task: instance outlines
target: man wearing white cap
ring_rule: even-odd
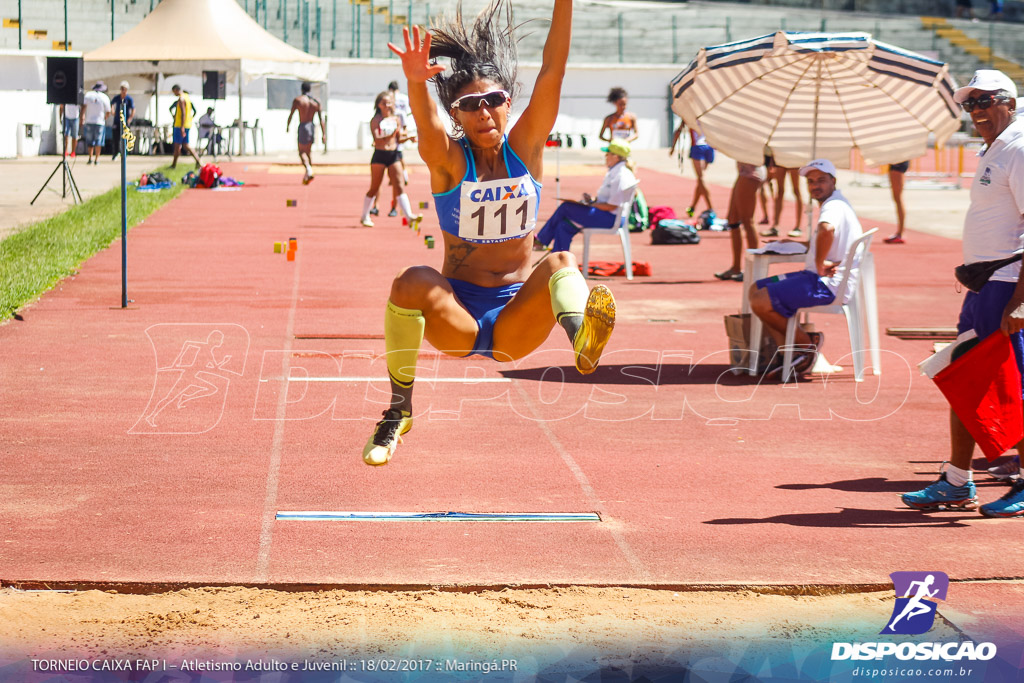
[[[971,202],[965,218],[962,243],[965,264],[986,264],[1021,254],[1024,240],[1024,123],[1015,119],[1017,88],[1011,79],[998,70],[978,70],[968,85],[957,90],[953,98],[970,115],[973,125],[986,144],[981,152],[978,168],[970,190]],[[997,268],[978,291],[968,291],[964,299],[957,328],[958,334],[973,329],[980,340],[998,332],[1009,336],[1014,349],[1018,368],[1024,375],[1024,284],[1021,280],[1021,262],[1016,262]],[[901,500],[910,507],[924,510],[947,509],[975,509],[978,501],[970,470],[975,442],[957,415],[950,411],[951,454],[948,467],[941,472],[938,480],[922,490],[904,494]],[[992,517],[1024,516],[1024,479],[1017,477],[1006,496],[980,507],[981,514]]]
[[[816,159],[800,169],[800,175],[806,177],[810,196],[820,204],[818,224],[808,242],[804,270],[788,273],[759,280],[750,288],[749,297],[752,312],[762,319],[766,329],[780,347],[784,344],[788,320],[801,308],[831,304],[848,265],[843,262],[850,245],[863,234],[862,227],[850,204],[836,187],[836,170],[832,162],[825,159]],[[793,370],[797,375],[809,371],[823,342],[823,334],[806,332],[797,325],[795,340],[797,347],[793,360]],[[766,373],[768,377],[781,376],[783,355],[779,353]],[[857,275],[854,271],[850,273],[851,280]]]

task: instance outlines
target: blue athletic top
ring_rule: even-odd
[[[541,187],[509,145],[507,135],[503,137],[503,158],[509,174],[508,178],[485,181],[478,181],[473,155],[465,139],[458,139],[467,163],[466,174],[457,186],[446,192],[434,194],[435,206],[441,229],[466,241],[478,243],[495,243],[524,237],[532,233],[535,227]]]

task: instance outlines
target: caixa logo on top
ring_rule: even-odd
[[[937,600],[946,600],[950,578],[942,571],[901,571],[890,574],[896,595],[893,611],[879,635],[919,635],[929,632],[933,627],[938,605]],[[993,643],[955,642],[882,642],[833,643],[831,660],[878,660],[892,655],[901,660],[985,661],[995,657],[997,649]]]

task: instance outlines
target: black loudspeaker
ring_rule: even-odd
[[[84,62],[82,57],[47,57],[47,96],[46,103],[51,104],[82,104],[84,95],[83,89],[84,79]]]
[[[208,100],[221,100],[225,99],[226,89],[226,72],[210,71],[203,71],[202,75],[203,87],[203,99]]]

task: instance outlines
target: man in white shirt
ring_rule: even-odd
[[[631,151],[630,145],[622,140],[615,139],[604,149],[607,172],[595,198],[584,192],[582,201],[563,201],[535,237],[534,249],[547,250],[547,245],[551,245],[551,251],[569,251],[572,239],[580,231],[577,225],[596,228],[613,228],[616,213],[621,205],[628,201],[639,182],[631,170],[629,158]]]
[[[962,245],[965,265],[999,261],[1021,253],[1024,246],[1024,123],[1016,118],[1017,89],[1012,80],[999,70],[977,70],[969,84],[955,92],[954,99],[970,116],[976,130],[985,143],[970,191],[971,202],[965,218]],[[959,334],[973,329],[980,340],[999,332],[1009,336],[1016,358],[1018,371],[1024,373],[1024,286],[1021,276],[1021,261],[1000,267],[977,292],[967,291],[963,302],[957,329]],[[968,510],[976,508],[978,501],[971,471],[975,441],[957,415],[950,410],[950,435],[951,451],[948,466],[934,483],[923,489],[902,495],[903,502],[910,507],[923,510],[947,509]],[[1019,477],[1012,481],[1011,490],[1001,498],[980,507],[981,514],[992,517],[1024,516],[1024,478]]]
[[[82,107],[81,119],[84,126],[84,137],[88,155],[87,165],[92,164],[98,164],[101,151],[104,143],[106,119],[112,110],[109,98],[105,93],[107,88],[103,82],[99,81],[94,85],[92,90],[85,95]]]
[[[804,244],[808,247],[804,270],[778,275],[760,280],[750,287],[749,298],[752,312],[762,320],[766,329],[780,347],[784,344],[788,320],[801,308],[830,304],[834,302],[837,288],[850,264],[843,263],[850,245],[863,234],[862,228],[849,202],[836,187],[836,170],[832,162],[818,158],[800,169],[800,175],[806,177],[810,196],[820,204],[819,220],[811,239]],[[821,333],[807,333],[798,325],[794,342],[800,350],[794,354],[793,369],[798,375],[811,369],[824,338]],[[768,377],[781,376],[782,365],[780,353],[766,373]],[[857,272],[851,271],[850,277],[855,279]]]

